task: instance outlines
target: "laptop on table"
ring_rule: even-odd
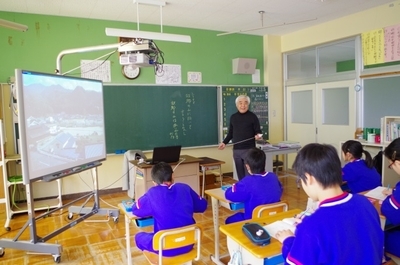
[[[153,155],[152,159],[150,159],[146,160],[146,162],[153,165],[158,163],[161,162],[171,163],[178,162],[180,158],[181,146],[179,145],[180,146],[175,146],[155,147],[153,150]]]

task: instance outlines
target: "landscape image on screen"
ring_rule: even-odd
[[[28,161],[27,168],[30,180],[97,161],[105,159],[105,143],[102,81],[46,74],[25,71],[21,71],[22,84],[18,88],[18,108],[22,111],[19,119],[21,144],[22,153]]]

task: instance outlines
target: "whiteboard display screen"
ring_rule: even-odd
[[[24,185],[34,180],[41,179],[46,176],[65,176],[106,158],[103,101],[103,85],[101,81],[97,80],[34,72],[16,69],[15,73],[16,79],[19,135],[23,178]]]

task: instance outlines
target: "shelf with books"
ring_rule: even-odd
[[[381,118],[381,139],[382,143],[389,143],[400,136],[400,116],[386,116]]]

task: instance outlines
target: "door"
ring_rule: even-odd
[[[350,139],[354,139],[354,135],[356,128],[356,99],[354,87],[355,83],[355,79],[348,81],[342,81],[317,84],[316,102],[317,110],[316,120],[317,132],[317,142],[320,143],[330,144],[336,147],[336,148],[341,155],[340,141],[345,141]]]
[[[287,87],[287,140],[300,142],[302,146],[313,142],[330,144],[336,147],[339,155],[341,154],[339,144],[339,142],[354,138],[354,134],[356,127],[356,98],[354,89],[355,79],[348,81],[342,81]],[[292,154],[288,156],[288,167],[291,168],[296,154]]]
[[[293,86],[287,88],[287,136],[287,140],[292,141],[297,141],[303,146],[309,143],[316,142],[316,123],[315,110],[316,106],[315,102],[316,98],[316,84],[311,84],[309,85]],[[291,169],[296,154],[288,154],[287,159],[287,167]]]

